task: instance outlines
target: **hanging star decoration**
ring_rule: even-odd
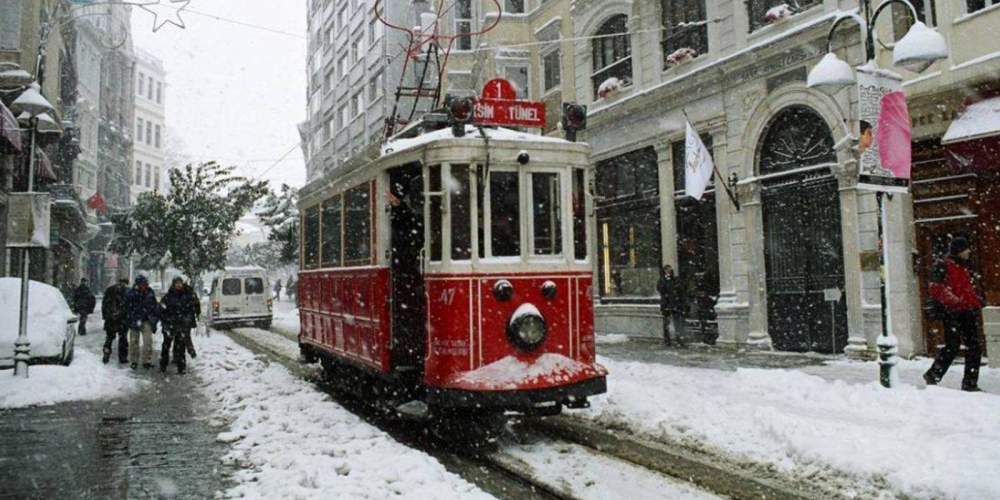
[[[153,32],[157,32],[160,28],[169,23],[182,29],[186,27],[180,15],[181,11],[185,9],[191,0],[155,0],[147,3],[141,3],[135,2],[134,4],[154,15]]]

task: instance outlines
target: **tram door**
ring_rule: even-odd
[[[423,365],[426,323],[424,302],[424,285],[421,266],[421,251],[424,245],[423,212],[423,186],[422,167],[417,163],[389,170],[390,193],[400,201],[399,205],[391,208],[391,261],[392,299],[391,306],[393,326],[392,345],[394,368],[411,368],[419,372]]]

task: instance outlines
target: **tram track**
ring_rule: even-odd
[[[559,416],[518,421],[512,426],[517,434],[531,435],[553,446],[582,448],[607,461],[615,461],[638,472],[651,473],[688,485],[712,495],[739,500],[820,500],[844,498],[836,492],[815,487],[804,488],[771,471],[742,464],[731,463],[702,451],[685,447],[662,444],[627,432],[603,429],[577,418]],[[229,337],[246,348],[286,367],[298,377],[313,383],[336,398],[338,402],[403,443],[432,455],[450,470],[495,496],[502,499],[545,498],[564,500],[584,500],[592,497],[575,493],[571,484],[545,477],[529,464],[505,450],[504,445],[488,452],[449,449],[427,436],[424,424],[412,423],[401,425],[399,420],[387,420],[359,401],[349,401],[323,382],[316,365],[303,365],[286,349],[277,349],[274,342],[260,342],[247,332],[229,331]],[[288,332],[270,332],[283,339],[295,340]]]

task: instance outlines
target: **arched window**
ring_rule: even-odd
[[[759,147],[759,170],[762,175],[788,171],[804,167],[836,162],[837,158],[833,148],[834,142],[829,126],[816,112],[806,106],[792,106],[782,110],[773,119],[767,129]]]
[[[617,79],[619,86],[624,87],[632,84],[632,54],[630,38],[628,32],[628,17],[623,14],[612,16],[595,32],[592,44],[593,52],[593,65],[592,82],[595,99],[599,97],[601,86],[607,82]]]

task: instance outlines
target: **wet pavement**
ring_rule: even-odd
[[[220,430],[210,423],[212,407],[197,389],[197,360],[189,360],[188,375],[177,376],[172,365],[164,375],[156,368],[145,370],[140,366],[134,376],[151,381],[131,396],[109,400],[64,403],[47,406],[0,411],[0,499],[172,499],[212,498],[226,487],[226,477],[232,472],[220,461],[227,447],[214,441]],[[90,334],[77,340],[76,348],[100,352],[104,337],[99,318],[89,320]],[[112,359],[112,369],[128,369],[126,365],[117,365],[117,351]],[[154,335],[157,355],[162,336]]]

